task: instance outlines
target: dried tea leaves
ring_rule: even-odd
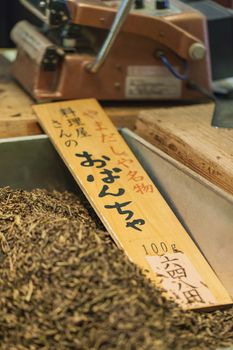
[[[114,244],[108,234],[101,229],[101,225],[97,218],[90,213],[77,197],[71,194],[35,190],[30,193],[21,190],[15,191],[4,187],[0,192],[0,345],[1,350],[17,349],[21,350],[36,349],[124,350],[215,349],[233,344],[233,309],[202,314],[184,311],[162,297],[160,291],[156,289]]]

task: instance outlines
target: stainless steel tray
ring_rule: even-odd
[[[124,138],[154,182],[159,190],[179,219],[201,250],[229,292],[233,297],[233,273],[232,269],[233,263],[233,196],[229,195],[189,169],[176,161],[127,129],[122,129],[121,133]],[[80,190],[50,142],[47,136],[40,136],[0,139],[0,187],[9,186],[13,188],[20,188],[28,190],[35,188],[44,188],[52,190],[79,192]]]
[[[62,191],[66,190],[73,191],[78,187],[67,169],[48,139],[47,135],[41,135],[39,136],[34,136],[0,139],[0,162],[1,166],[0,175],[0,186],[2,187],[7,186],[29,190],[36,188],[44,188],[50,190],[57,190]]]

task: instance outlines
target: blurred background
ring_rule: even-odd
[[[13,47],[15,46],[11,40],[9,35],[10,31],[16,22],[17,22],[22,19],[27,19],[31,21],[32,21],[32,17],[28,11],[20,4],[19,0],[0,0],[0,47]]]
[[[209,42],[212,70],[212,76],[213,80],[218,80],[233,77],[233,0],[180,0],[183,2],[200,11],[206,17],[207,21]],[[38,24],[41,22],[20,4],[20,0],[0,0],[0,48],[11,48],[15,46],[10,37],[10,32],[16,22],[22,19],[26,19],[33,24]]]

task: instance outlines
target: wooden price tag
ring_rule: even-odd
[[[38,105],[33,107],[43,128],[49,136],[58,152],[118,246],[125,251],[130,260],[140,266],[151,280],[165,289],[167,296],[172,298],[186,309],[214,307],[232,303],[231,298],[207,262],[166,203],[146,173],[96,100],[92,99],[70,101]]]

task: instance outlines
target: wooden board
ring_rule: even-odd
[[[77,182],[96,211],[106,228],[120,248],[124,250],[130,260],[139,265],[151,280],[165,288],[168,296],[172,297],[185,308],[201,308],[212,307],[231,303],[232,301],[228,294],[207,262],[168,206],[152,182],[100,106],[94,99],[71,101],[34,106],[38,119]]]
[[[0,56],[0,138],[9,137],[31,135],[39,134],[42,132],[41,129],[36,121],[36,117],[33,114],[31,106],[33,102],[31,98],[15,83],[10,74],[10,62],[4,58],[5,57]]]
[[[136,123],[136,133],[174,158],[184,164],[227,192],[233,194],[233,129],[219,129],[211,127],[211,122],[214,106],[211,102],[210,104],[197,105],[168,108],[158,108],[153,110],[140,112],[139,117]]]

